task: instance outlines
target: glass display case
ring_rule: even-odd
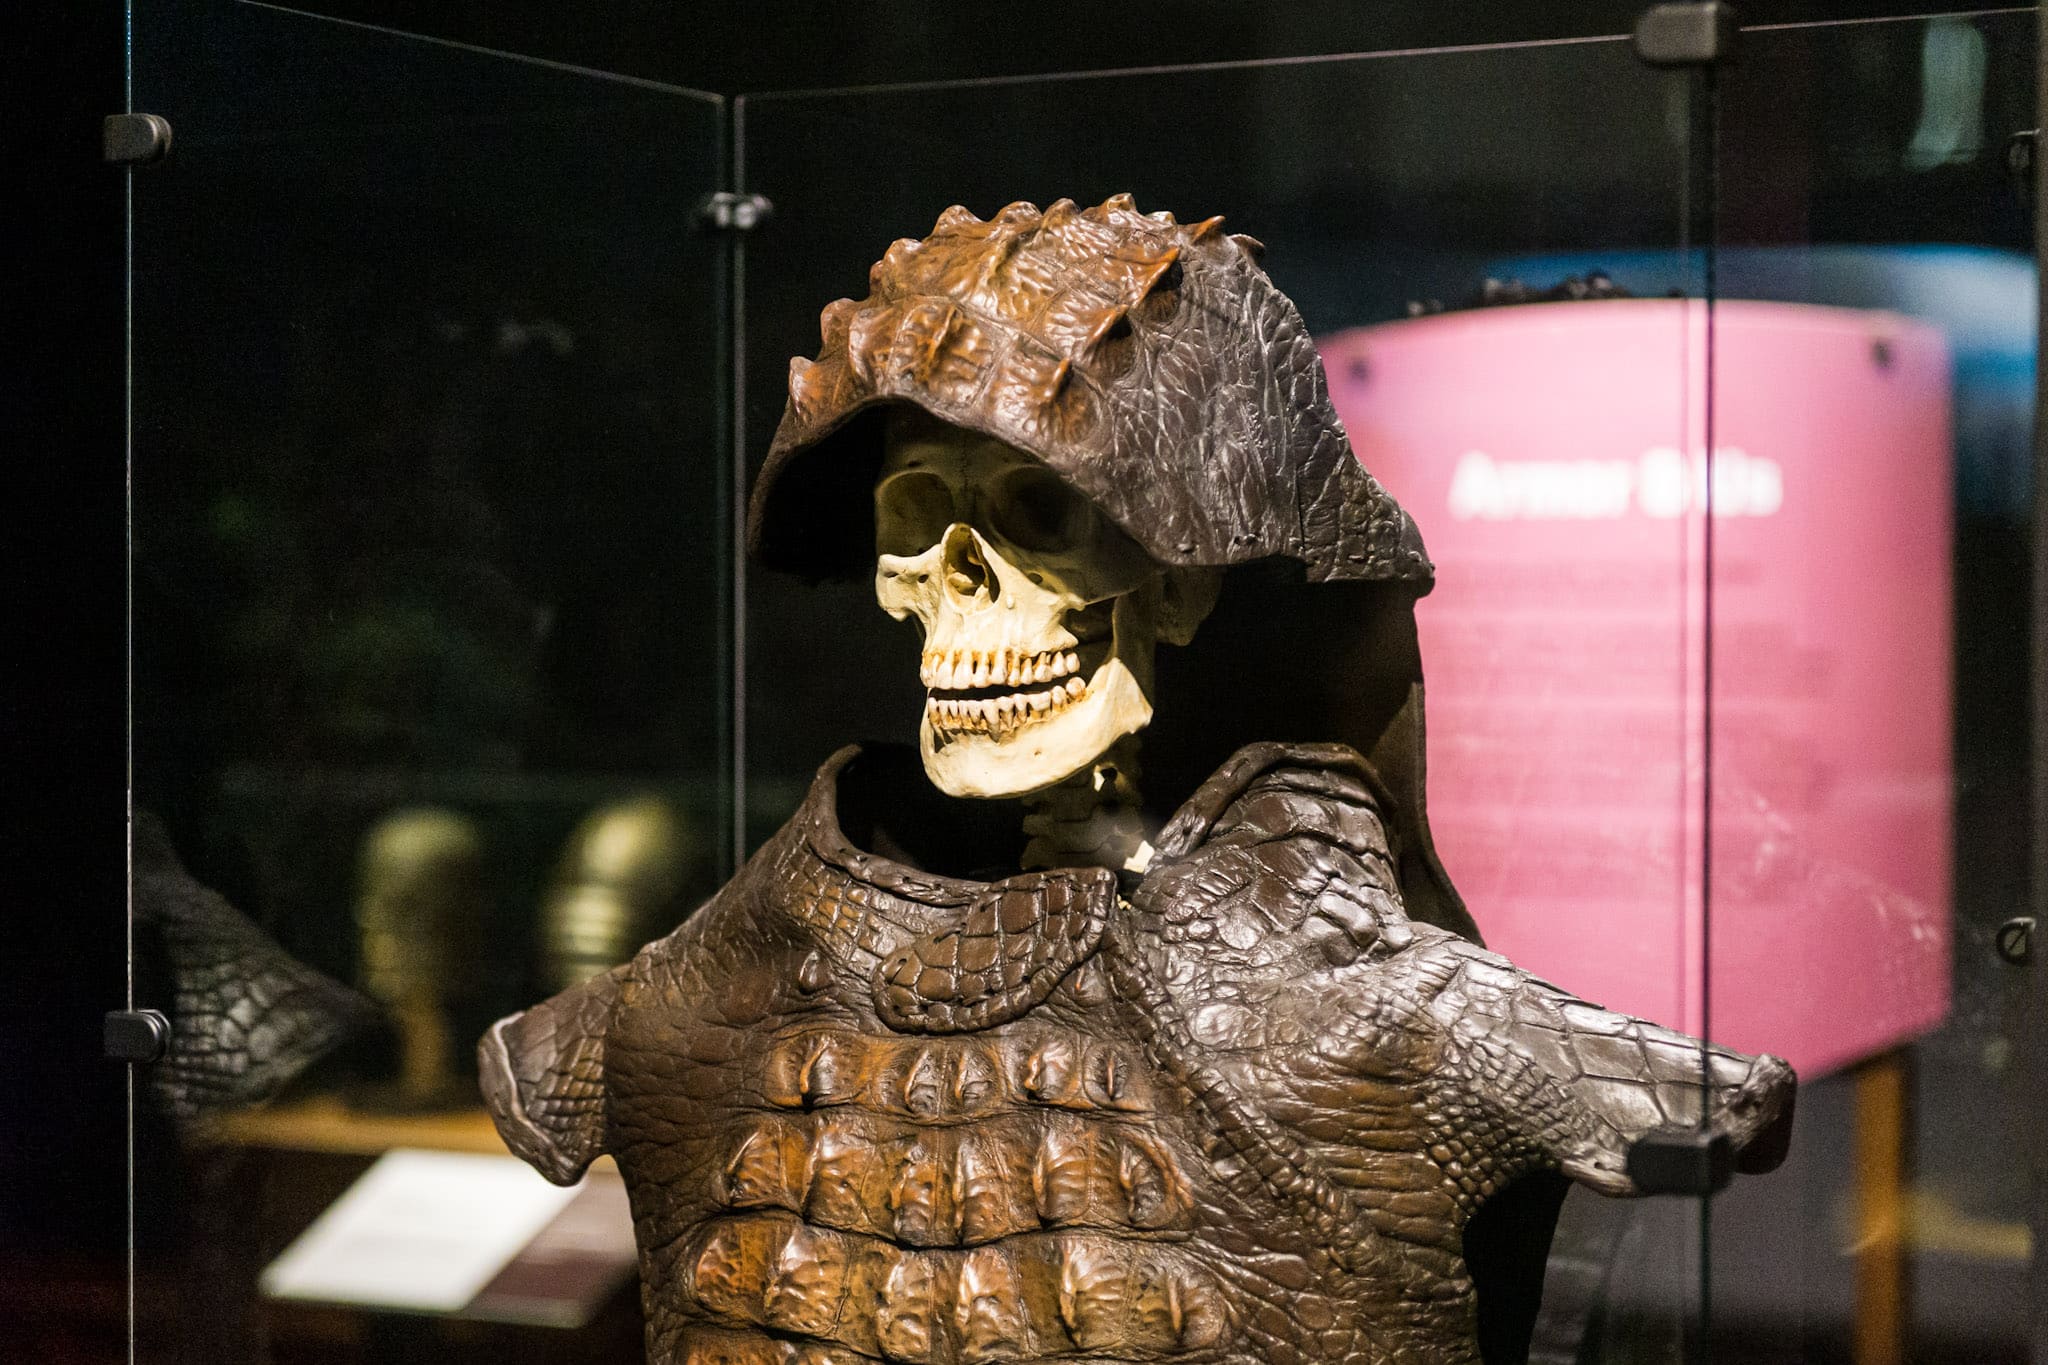
[[[1417,522],[1437,571],[1408,641],[1364,638],[1361,620],[1233,585],[1159,702],[1144,767],[1169,811],[1219,762],[1222,738],[1383,743],[1386,707],[1347,688],[1346,650],[1417,650],[1429,687],[1427,842],[1492,950],[1575,996],[1797,1069],[1801,1094],[1784,1165],[1729,1182],[1708,1102],[1657,1114],[1629,1201],[1536,1181],[1490,1193],[1467,1238],[1486,1365],[2048,1360],[2040,1269],[2045,1007],[2036,914],[2035,681],[2038,11],[2026,8],[1742,26],[1718,6],[1663,7],[1632,34],[1151,67],[1090,61],[1006,77],[704,91],[233,0],[131,0],[130,110],[168,123],[170,153],[129,169],[131,794],[132,1286],[125,1327],[141,1362],[637,1361],[642,1354],[633,1206],[608,1159],[559,1192],[510,1157],[479,1096],[474,1047],[491,1023],[610,970],[687,918],[792,817],[825,760],[850,741],[915,742],[925,701],[916,634],[883,616],[871,578],[811,583],[748,561],[745,503],[827,303],[867,292],[870,262],[950,209],[1112,199],[1249,234],[1306,325],[1353,452]],[[1485,1238],[1549,1225],[1533,1281],[1488,1262]],[[1385,776],[1423,792],[1419,684],[1413,743]]]

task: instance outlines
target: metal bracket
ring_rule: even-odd
[[[1996,932],[1995,943],[1998,954],[2006,963],[2022,966],[2031,959],[2036,920],[2031,916],[2019,916],[2006,920]]]
[[[167,1051],[171,1033],[169,1021],[162,1012],[152,1009],[127,1011],[111,1011],[104,1018],[103,1035],[105,1055],[111,1060],[132,1064],[151,1064],[161,1059]]]
[[[154,162],[168,156],[172,143],[173,131],[169,122],[160,116],[145,113],[112,115],[105,118],[103,125],[103,159],[108,163],[134,166]]]
[[[2013,192],[2031,221],[2035,203],[2035,182],[2038,174],[2040,129],[2015,132],[2007,141],[2005,147],[2005,164]]]
[[[1734,1151],[1727,1134],[1693,1128],[1654,1130],[1635,1141],[1629,1148],[1626,1161],[1627,1174],[1643,1194],[1680,1194],[1700,1196],[1714,1194],[1729,1185],[1734,1172]]]
[[[772,214],[773,205],[764,195],[717,192],[706,197],[698,207],[699,224],[709,230],[732,231],[750,231],[759,226]]]
[[[1739,30],[1736,10],[1721,0],[1708,0],[1704,3],[1666,3],[1654,5],[1640,16],[1633,33],[1633,45],[1637,58],[1649,66],[1672,68],[1717,65],[1735,56]]]

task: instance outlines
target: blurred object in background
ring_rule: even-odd
[[[360,857],[356,917],[361,939],[360,979],[366,991],[385,1005],[398,1031],[400,1058],[395,1088],[365,1094],[366,1104],[412,1110],[475,1104],[474,1085],[457,1075],[454,1060],[459,1044],[449,1018],[462,998],[474,988],[472,966],[483,929],[486,907],[482,841],[469,817],[440,808],[409,808],[385,816],[366,835]],[[467,1039],[458,1048],[466,1057]]]
[[[1600,299],[1620,299],[1633,297],[1632,292],[1614,281],[1606,272],[1594,269],[1581,276],[1569,276],[1548,287],[1534,286],[1521,279],[1487,278],[1480,288],[1460,303],[1448,305],[1437,299],[1411,300],[1407,305],[1407,315],[1412,318],[1459,310],[1558,302],[1578,302]]]
[[[630,958],[642,944],[673,929],[685,913],[684,895],[702,880],[707,851],[702,837],[673,803],[649,794],[598,808],[578,826],[567,843],[541,908],[541,993],[548,996],[573,987]]]

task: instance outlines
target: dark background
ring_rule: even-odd
[[[0,890],[9,912],[0,1034],[0,1287],[0,1320],[38,1309],[21,1267],[34,1263],[37,1283],[68,1272],[108,1293],[124,1236],[122,1070],[99,1057],[100,1014],[123,1001],[125,682],[123,176],[99,161],[100,119],[122,107],[122,17],[116,4],[34,0],[8,14],[9,281],[11,330],[3,415],[10,609],[3,701],[9,817]],[[309,7],[318,13],[727,94],[1625,33],[1642,6],[1631,3],[1406,4],[1285,0],[1267,3],[1051,4],[1030,5],[677,3],[673,0],[562,3],[360,0]],[[1926,4],[1792,0],[1742,6],[1747,24],[1938,12]]]

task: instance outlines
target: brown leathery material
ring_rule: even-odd
[[[1698,1121],[1702,1099],[1739,1148],[1774,1156],[1794,1084],[1783,1062],[1706,1047],[1679,1034],[1581,1002],[1448,931],[1407,918],[1387,845],[1381,788],[1366,761],[1341,745],[1271,745],[1243,750],[1172,819],[1149,871],[1123,896],[1083,868],[1031,873],[989,885],[925,872],[856,848],[839,824],[838,791],[860,750],[835,755],[796,815],[705,908],[621,969],[494,1027],[481,1053],[493,1113],[512,1147],[556,1181],[570,1181],[601,1151],[615,1155],[633,1198],[652,1362],[979,1362],[984,1361],[1477,1362],[1476,1297],[1460,1238],[1475,1211],[1522,1175],[1560,1171],[1605,1194],[1630,1194],[1626,1147],[1649,1128]]]
[[[958,205],[942,213],[927,238],[897,240],[871,270],[867,298],[838,300],[823,310],[818,358],[792,360],[787,407],[752,496],[748,544],[764,563],[817,577],[870,573],[873,541],[861,515],[880,459],[880,428],[860,415],[889,402],[916,405],[949,423],[997,438],[1045,462],[1165,565],[1227,566],[1274,558],[1297,561],[1310,581],[1389,579],[1426,593],[1433,573],[1414,523],[1358,462],[1330,401],[1320,360],[1297,310],[1260,267],[1256,242],[1220,231],[1221,218],[1180,225],[1169,212],[1141,213],[1127,194],[1095,206],[1010,204],[985,222]]]

